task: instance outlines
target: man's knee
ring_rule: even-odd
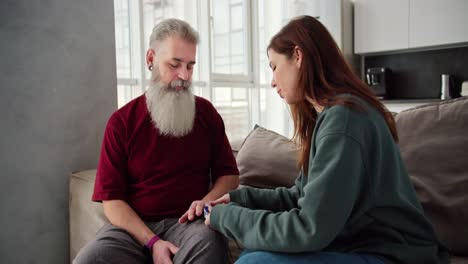
[[[196,227],[191,238],[193,240],[192,243],[208,244],[208,245],[216,247],[223,246],[221,247],[225,248],[227,244],[227,242],[224,236],[208,227],[203,224]]]
[[[94,239],[93,241],[89,243],[79,251],[77,255],[73,261],[73,264],[85,264],[98,263],[100,257],[105,250],[102,246],[99,246],[99,242],[98,244]]]
[[[226,263],[227,259],[227,244],[226,239],[222,235],[206,226],[202,223],[191,223],[187,228],[185,235],[186,239],[183,241],[179,251],[175,256],[173,260],[174,264],[183,263]]]

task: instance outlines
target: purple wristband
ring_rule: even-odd
[[[152,251],[152,248],[155,243],[160,239],[159,236],[155,235],[145,244],[145,247],[151,251]]]

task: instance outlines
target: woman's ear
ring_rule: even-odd
[[[303,53],[302,52],[297,45],[294,49],[294,55],[295,63],[298,69],[300,68],[302,61],[303,57]]]

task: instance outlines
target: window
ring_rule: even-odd
[[[254,125],[258,124],[284,135],[290,135],[290,129],[288,107],[270,86],[271,77],[266,50],[266,46],[271,36],[279,30],[289,16],[287,10],[293,0],[269,0],[266,6],[266,0],[120,0],[114,0],[118,95],[118,107],[122,106],[145,91],[151,73],[146,69],[145,56],[151,31],[154,25],[165,18],[174,17],[188,21],[200,34],[200,44],[197,51],[197,61],[193,76],[193,89],[195,94],[206,98],[212,102],[224,120],[227,135],[230,141],[241,140],[247,135]]]
[[[242,139],[244,137],[248,134],[250,129],[249,124],[250,115],[249,104],[249,88],[217,87],[213,91],[213,97],[212,101],[219,113],[223,118],[227,135],[229,139],[234,140]]]
[[[128,0],[115,0],[114,3],[115,25],[115,34],[116,40],[115,44],[116,50],[116,55],[117,83],[118,105],[119,107],[141,94],[140,83],[137,76],[137,69],[135,69],[135,56],[131,40],[133,36],[131,28],[132,23],[130,20],[131,7]]]
[[[129,24],[130,24],[128,12],[129,12],[128,5],[128,1],[124,0],[115,0],[115,26],[116,48],[116,55],[117,75],[121,78],[130,78],[131,74],[130,51],[130,35]]]
[[[210,18],[211,20],[211,34],[212,46],[211,51],[212,78],[223,81],[230,80],[251,81],[250,64],[250,52],[248,46],[250,33],[248,23],[248,17],[244,14],[248,13],[250,1],[244,0],[211,0]]]
[[[224,120],[227,134],[230,140],[239,140],[247,135],[252,126],[251,112],[253,107],[250,99],[253,86],[252,63],[250,41],[251,30],[249,17],[250,9],[250,1],[244,0],[210,0],[210,8],[209,12],[210,24],[210,31],[209,31],[211,43],[210,56],[210,72],[209,76],[212,95],[212,102]]]

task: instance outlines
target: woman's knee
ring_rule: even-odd
[[[264,263],[268,263],[273,264],[275,259],[275,253],[268,252],[264,251],[244,251],[239,258],[235,263],[236,264],[245,264]]]

